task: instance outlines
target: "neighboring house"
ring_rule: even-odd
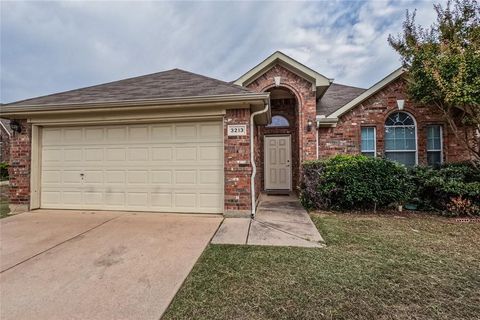
[[[384,156],[408,165],[467,160],[468,154],[433,108],[413,104],[405,96],[404,70],[399,69],[367,90],[339,84],[278,51],[232,83],[217,80],[177,69],[2,105],[2,115],[21,125],[21,132],[15,134],[11,143],[15,158],[10,167],[11,187],[10,200],[15,209],[39,208],[211,213],[222,213],[228,216],[248,216],[254,212],[255,202],[261,191],[284,192],[295,190],[300,183],[301,165],[304,161],[340,154],[365,154],[371,156]]]
[[[9,124],[9,120],[4,119],[0,119],[0,162],[9,162],[10,156],[10,141],[12,133],[11,132]]]

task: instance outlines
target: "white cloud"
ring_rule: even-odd
[[[6,102],[178,67],[184,69],[225,80],[233,80],[275,51],[280,50],[321,73],[342,83],[368,87],[400,65],[398,57],[386,42],[388,34],[400,32],[405,9],[419,8],[418,21],[426,25],[431,24],[435,16],[431,2],[393,1],[348,2],[330,1],[301,3],[297,2],[204,2],[198,3],[170,2],[53,2],[1,2],[1,69],[1,101]]]

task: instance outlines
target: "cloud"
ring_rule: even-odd
[[[366,87],[371,85],[399,66],[399,58],[386,42],[388,34],[400,32],[406,9],[418,8],[418,21],[425,25],[431,24],[435,17],[431,2],[417,1],[379,1],[265,2],[66,2],[1,2],[1,102],[7,102],[174,68],[180,68],[229,81],[235,79],[275,51],[280,50],[337,82]]]

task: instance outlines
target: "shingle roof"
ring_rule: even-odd
[[[317,115],[328,115],[334,112],[355,98],[361,94],[366,91],[366,89],[350,86],[340,84],[332,83],[321,99],[317,104]]]
[[[117,81],[74,90],[28,99],[6,104],[3,106],[13,106],[59,104],[113,102],[152,99],[204,96],[238,94],[246,94],[253,93],[249,89],[226,82],[178,69],[165,71],[151,74]]]

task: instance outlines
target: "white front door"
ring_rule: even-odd
[[[283,135],[281,136],[265,136],[265,148],[264,153],[265,157],[265,190],[291,190],[291,137],[288,135]]]

